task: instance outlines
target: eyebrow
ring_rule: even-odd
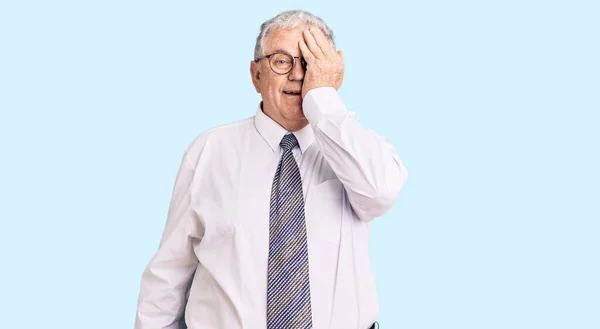
[[[301,56],[295,56],[289,52],[283,49],[278,49],[272,52],[273,53],[278,52],[282,52],[292,55],[292,56],[297,57],[304,58],[300,55]]]

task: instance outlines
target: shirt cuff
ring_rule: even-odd
[[[312,125],[316,125],[324,115],[341,114],[346,112],[346,108],[335,88],[331,87],[319,87],[308,91],[303,100],[302,105],[305,116]]]

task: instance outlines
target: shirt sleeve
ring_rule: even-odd
[[[386,213],[393,205],[402,187],[408,178],[407,169],[400,159],[393,146],[382,137],[372,130],[363,128],[355,117],[355,113],[347,110],[336,90],[332,87],[320,87],[309,91],[303,100],[303,110],[314,131],[316,142],[319,146],[323,155],[330,166],[344,186],[353,209],[361,220],[369,221]]]
[[[193,250],[193,240],[199,238],[198,221],[194,219],[191,209],[192,192],[190,187],[193,180],[194,170],[185,154],[175,181],[166,223],[159,246],[158,250],[148,264],[142,276],[134,329],[179,329],[179,324],[183,316],[189,287],[198,262]]]

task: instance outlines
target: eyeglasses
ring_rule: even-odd
[[[287,53],[280,51],[274,53],[269,55],[261,56],[255,59],[255,62],[259,62],[261,60],[266,58],[269,59],[269,64],[272,71],[277,74],[283,75],[287,74],[292,71],[296,64],[296,59],[300,59],[303,70],[306,70],[307,64],[303,57],[295,57]]]

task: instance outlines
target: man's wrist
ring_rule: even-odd
[[[330,115],[339,112],[345,112],[346,108],[336,89],[327,85],[326,87],[322,87],[314,88],[308,91],[302,101],[302,105],[303,111],[310,124],[316,125],[323,116]]]

